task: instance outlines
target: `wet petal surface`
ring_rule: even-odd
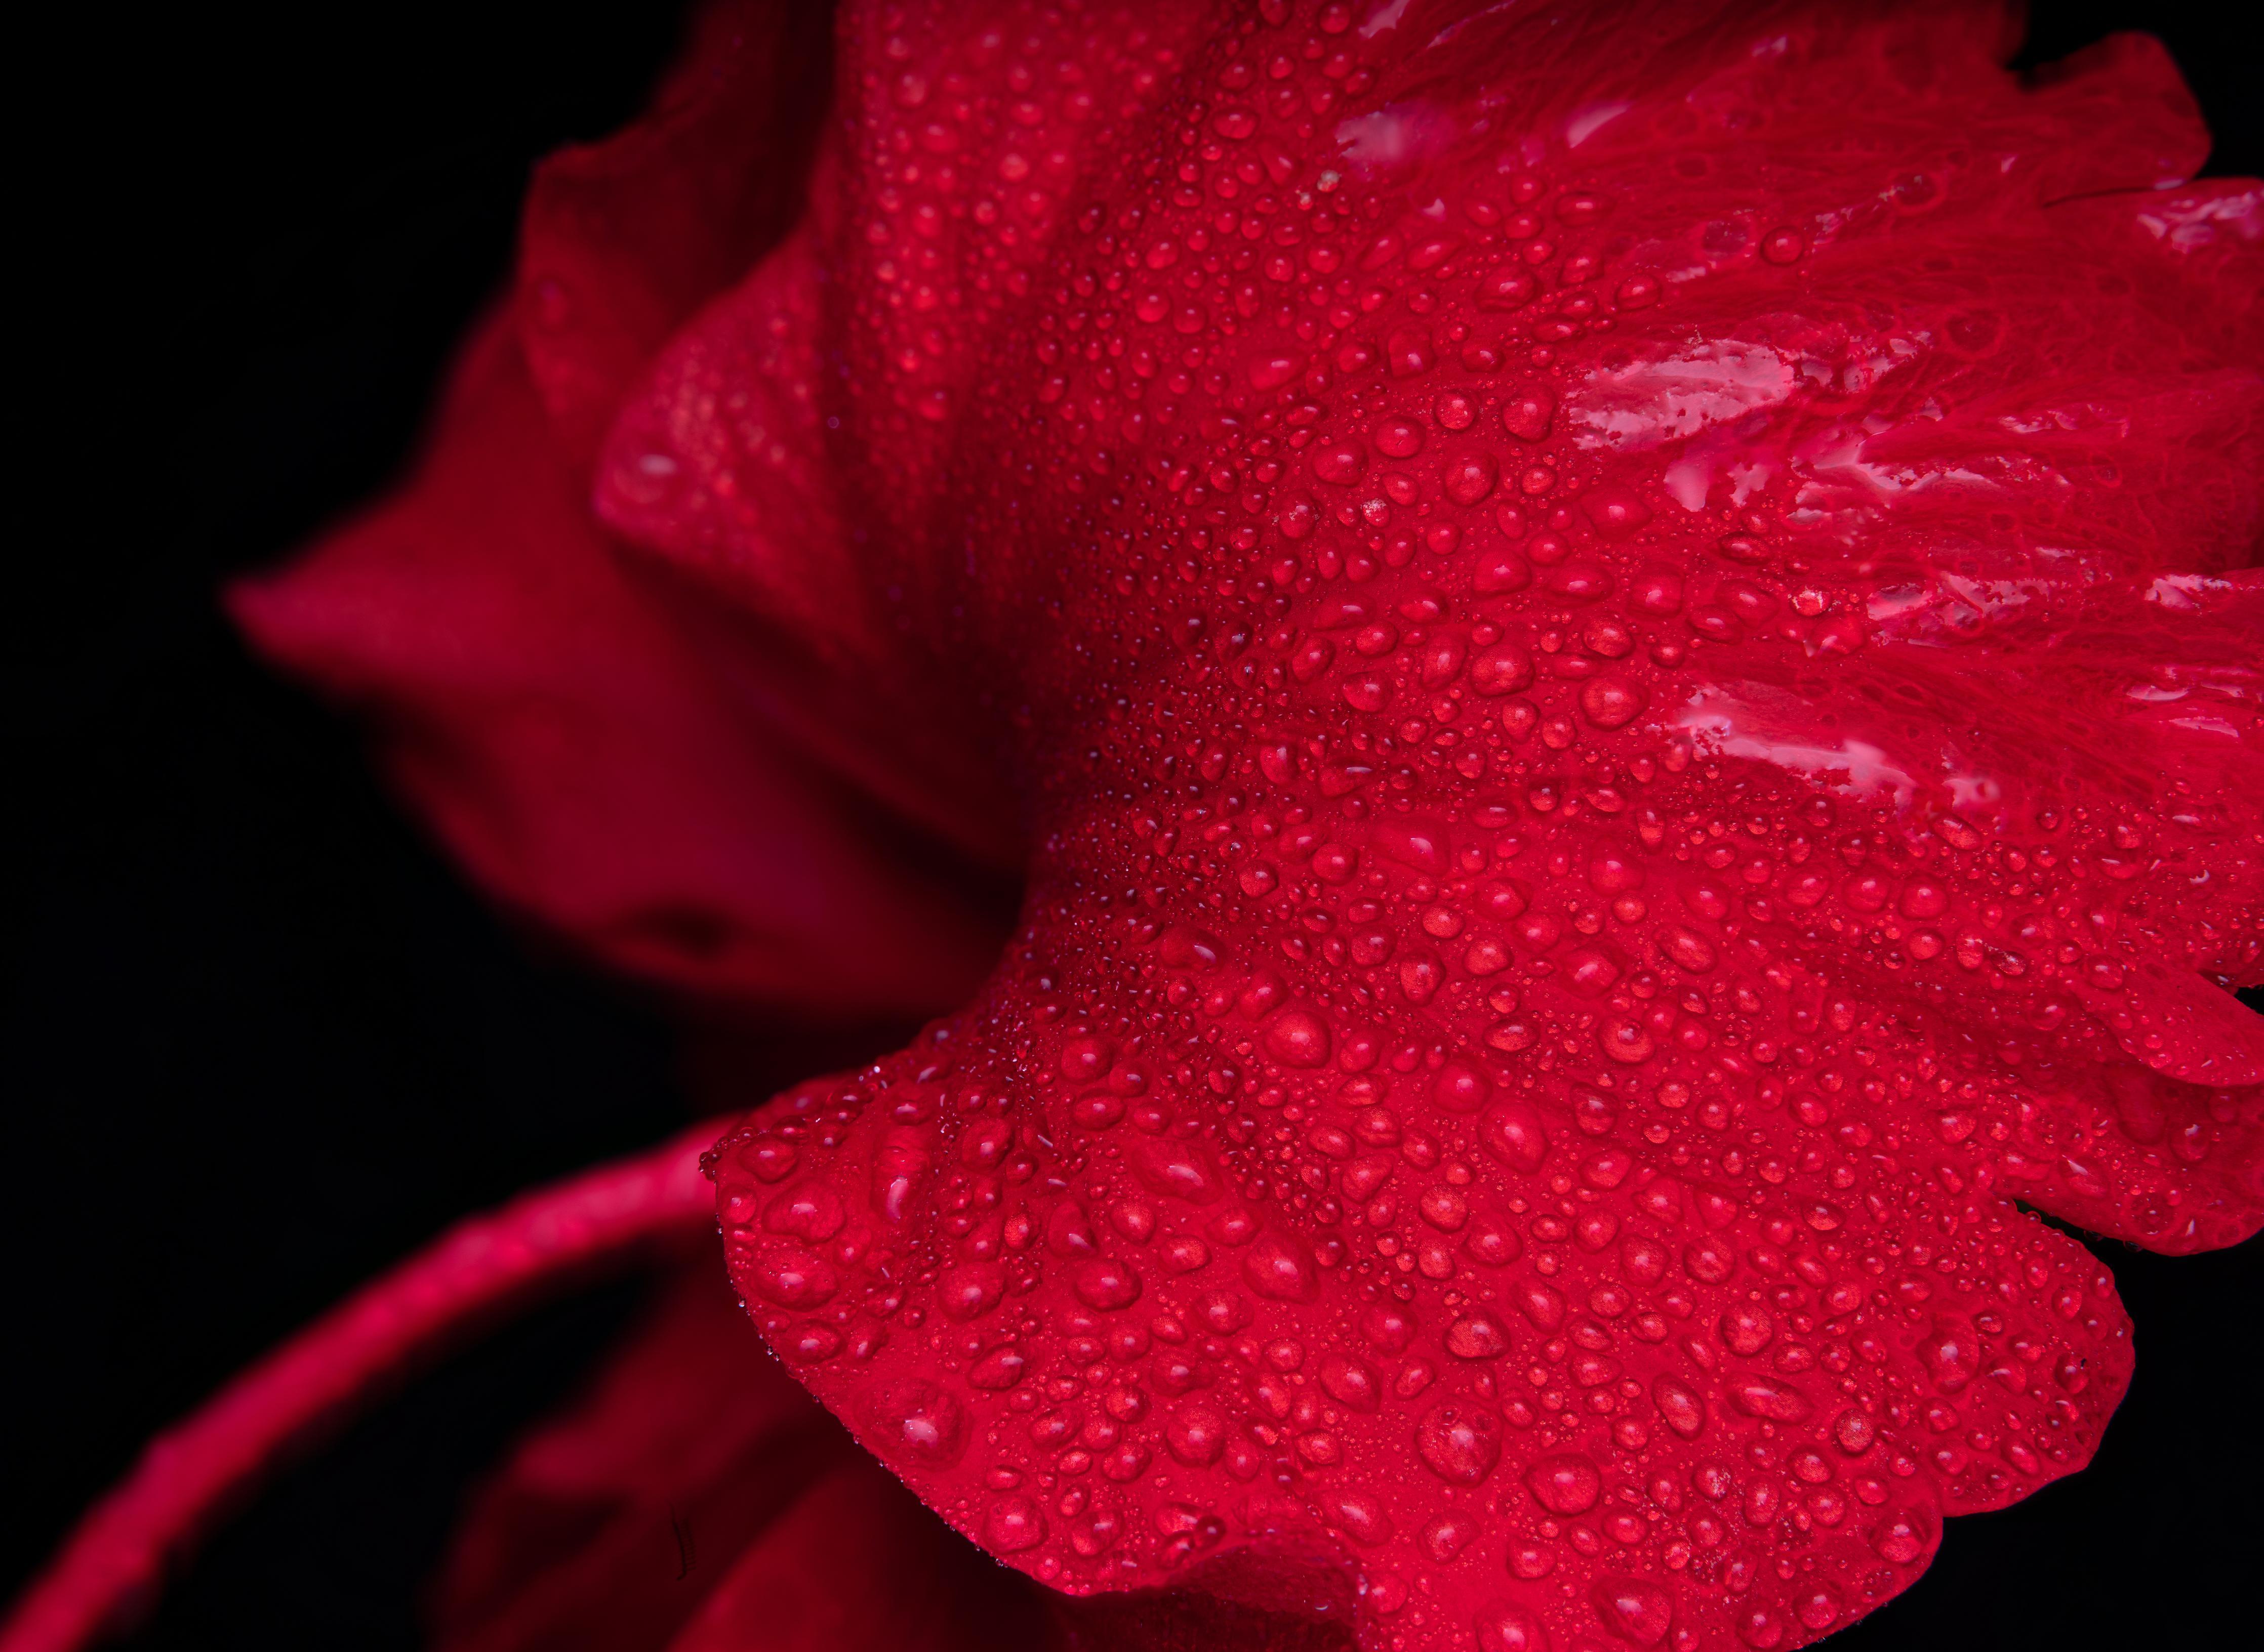
[[[2228,989],[2264,977],[2260,692],[2264,198],[2253,182],[2188,183],[2207,142],[2160,49],[2128,37],[2021,82],[2005,12],[1970,6],[1623,4],[1578,11],[1264,1],[1249,15],[1194,5],[845,10],[805,210],[734,156],[802,141],[789,118],[747,118],[715,34],[649,138],[547,172],[529,218],[527,286],[480,352],[418,489],[243,610],[270,651],[392,715],[409,786],[488,884],[623,964],[741,1000],[894,1011],[948,1002],[988,955],[979,880],[1033,845],[1020,927],[970,1005],[895,1057],[759,1106],[713,1159],[730,1274],[772,1348],[867,1447],[966,1538],[1084,1605],[1054,1619],[1093,1641],[1536,1648],[1803,1645],[1909,1586],[1954,1514],[2002,1506],[2086,1462],[2130,1373],[2130,1329],[2106,1269],[2035,1211],[2166,1252],[2229,1244],[2260,1223],[2264,1032]],[[797,1594],[812,1536],[782,1516],[683,1642],[720,1646],[769,1616],[851,1634]],[[571,1630],[606,1565],[509,1587]],[[809,1495],[898,1531],[883,1486],[818,1477]],[[621,254],[648,232],[696,246],[666,267]],[[680,191],[603,187],[650,156]]]
[[[925,1500],[994,1555],[1071,1594],[1197,1585],[1386,1645],[1801,1645],[1865,1612],[1918,1576],[1951,1514],[2002,1506],[2086,1461],[2130,1371],[2129,1330],[2105,1268],[2023,1206],[2167,1251],[2229,1243],[2259,1223],[2256,1019],[2225,990],[2258,976],[2257,705],[2258,201],[2253,185],[2178,185],[2206,146],[2159,50],[2121,41],[2025,87],[1997,68],[2008,33],[1972,11],[1628,8],[1581,22],[1419,7],[1268,14],[1250,30],[1156,15],[847,28],[844,127],[797,241],[672,344],[600,460],[600,508],[634,543],[729,576],[753,605],[812,601],[768,536],[763,489],[824,476],[874,591],[1009,714],[1040,844],[1020,931],[977,1002],[898,1057],[773,1102],[722,1145],[715,1167],[733,1276],[780,1357]],[[804,421],[776,471],[716,414],[726,385]],[[674,490],[631,487],[657,454]]]

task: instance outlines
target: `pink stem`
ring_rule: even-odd
[[[660,1148],[519,1197],[496,1212],[465,1220],[416,1256],[363,1289],[237,1377],[188,1420],[151,1442],[131,1474],[84,1516],[53,1563],[27,1588],[0,1631],[0,1652],[69,1652],[124,1626],[154,1600],[165,1572],[229,1502],[324,1426],[341,1422],[401,1372],[485,1311],[532,1298],[545,1283],[663,1234],[714,1220],[715,1195],[697,1161],[729,1122],[716,1119],[691,1128]]]

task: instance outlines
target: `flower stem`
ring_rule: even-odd
[[[518,1197],[497,1211],[467,1219],[236,1377],[191,1417],[151,1443],[131,1474],[84,1516],[55,1558],[18,1601],[0,1631],[0,1652],[66,1652],[124,1629],[154,1602],[166,1572],[210,1525],[285,1459],[352,1417],[396,1380],[497,1312],[521,1307],[570,1277],[670,1233],[684,1233],[714,1219],[715,1194],[698,1162],[728,1122],[715,1119],[688,1129],[663,1146]]]

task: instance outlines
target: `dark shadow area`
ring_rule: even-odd
[[[353,728],[250,660],[214,603],[227,575],[272,562],[398,471],[453,343],[504,272],[529,164],[559,142],[603,134],[634,112],[678,37],[678,4],[503,0],[476,9],[409,0],[375,11],[317,7],[52,16],[24,37],[18,62],[61,109],[25,153],[18,253],[35,290],[18,315],[35,452],[18,460],[9,614],[4,1005],[0,1005],[0,1219],[11,1400],[0,1439],[0,1593],[11,1593],[149,1438],[283,1336],[459,1217],[533,1183],[651,1142],[686,1115],[675,1039],[657,1011],[518,934],[461,883],[372,778]],[[2263,1362],[2264,1248],[2173,1262],[2102,1245],[2138,1326],[2138,1376],[2093,1469],[2004,1513],[1956,1523],[1928,1578],[1835,1647],[1917,1649],[2235,1645],[2253,1619],[2264,1446],[2251,1425]],[[415,1599],[470,1479],[592,1360],[636,1297],[625,1281],[546,1308],[424,1375],[225,1528],[137,1646],[403,1649],[417,1645]],[[2220,138],[2213,173],[2260,171],[2257,54],[2232,6],[2039,4],[2029,63],[2129,26],[2157,32],[2180,60]],[[731,1042],[768,1051],[780,1081],[858,1054],[861,1039],[782,1032]]]
[[[2253,177],[2264,174],[2264,98],[2259,98],[2260,23],[2253,8],[2202,4],[2132,4],[2126,0],[2030,0],[2028,40],[2012,66],[2021,70],[2052,62],[2116,32],[2152,33],[2167,48],[2197,101],[2215,141],[2203,176]]]
[[[227,575],[268,563],[382,484],[404,461],[453,342],[505,271],[529,164],[561,141],[604,134],[637,109],[679,28],[671,6],[498,4],[468,33],[460,8],[413,3],[389,10],[91,16],[25,53],[59,103],[24,197],[38,221],[25,341],[42,370],[36,409],[46,511],[14,527],[12,563],[37,579],[11,590],[5,1021],[0,1045],[10,1407],[0,1445],[0,1591],[13,1589],[149,1438],[280,1337],[456,1219],[537,1181],[651,1142],[685,1117],[670,1030],[650,1009],[513,934],[442,862],[371,777],[355,730],[246,656],[214,602]],[[411,1646],[414,1598],[470,1476],[600,1348],[635,1292],[626,1284],[555,1308],[454,1359],[275,1489],[208,1549],[149,1643],[237,1648]]]
[[[496,1463],[533,1417],[569,1396],[597,1351],[630,1322],[645,1284],[640,1277],[583,1289],[489,1333],[273,1482],[198,1551],[129,1644],[151,1648],[413,1648],[422,1643],[424,1588],[438,1569],[466,1490]]]

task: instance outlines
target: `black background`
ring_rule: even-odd
[[[629,118],[675,42],[678,12],[652,2],[404,4],[268,16],[179,8],[141,23],[110,11],[18,42],[18,77],[53,101],[10,171],[18,299],[10,340],[17,428],[8,565],[6,996],[0,1028],[0,1593],[11,1592],[146,1438],[280,1337],[449,1222],[524,1185],[655,1140],[685,1115],[670,1031],[654,1006],[564,965],[482,907],[373,782],[352,728],[248,660],[213,601],[226,574],[270,563],[397,470],[451,344],[507,269],[517,203],[533,158]],[[2000,1514],[1956,1521],[1928,1577],[1834,1648],[2229,1646],[2253,1634],[2264,1469],[2264,1247],[2234,1252],[2173,1262],[2102,1244],[2138,1328],[2139,1372],[2093,1467]],[[137,1646],[404,1648],[416,1644],[416,1601],[468,1478],[579,1373],[634,1303],[620,1283],[533,1315],[419,1380],[223,1529]],[[2153,29],[2179,57],[2220,139],[2213,173],[2259,173],[2258,53],[2223,6],[2038,4],[2028,61],[2050,60],[2119,26]],[[784,1035],[771,1046],[783,1078],[814,1055]]]

